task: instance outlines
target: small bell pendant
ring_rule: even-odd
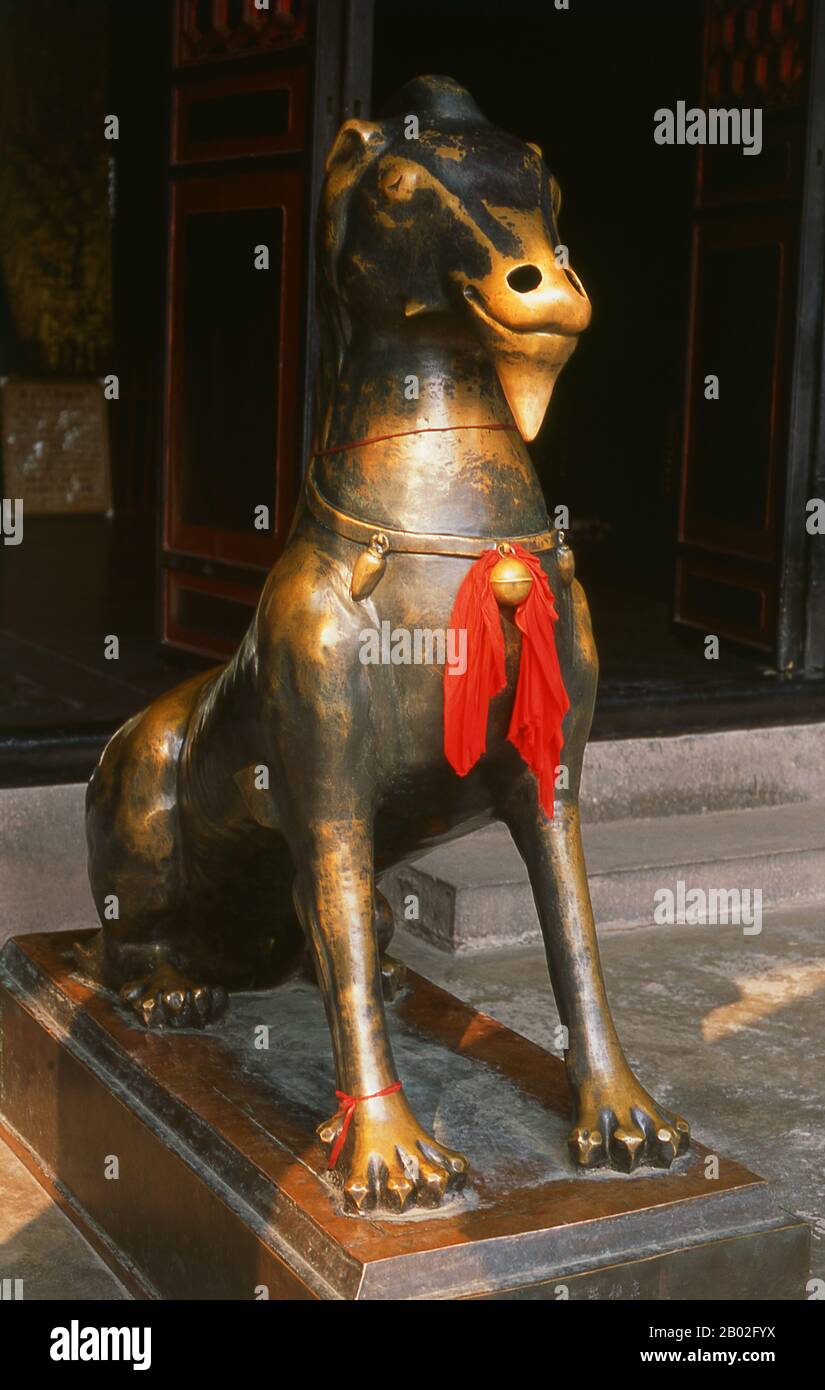
[[[532,588],[533,576],[527,565],[517,557],[511,545],[503,541],[497,548],[501,557],[491,570],[489,576],[489,582],[495,597],[501,607],[517,607],[526,599]]]
[[[575,567],[574,556],[571,548],[565,544],[565,533],[562,529],[557,532],[556,559],[560,580],[567,588],[572,584],[575,574]]]
[[[352,599],[356,602],[361,602],[371,594],[383,576],[386,568],[386,556],[390,544],[383,533],[376,533],[371,538],[368,548],[359,555],[353,567],[350,590]]]

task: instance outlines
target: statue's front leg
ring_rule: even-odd
[[[554,818],[549,820],[537,804],[534,779],[526,775],[508,799],[503,815],[528,869],[544,939],[550,976],[562,1024],[567,1029],[566,1068],[574,1105],[574,1124],[569,1139],[574,1162],[585,1167],[606,1163],[628,1172],[642,1162],[668,1167],[677,1155],[688,1149],[690,1129],[685,1120],[662,1109],[635,1077],[621,1047],[609,1007],[602,972],[582,846],[578,804],[571,800],[556,805]]]
[[[382,1207],[398,1210],[415,1203],[437,1205],[447,1190],[462,1185],[468,1165],[465,1157],[438,1144],[418,1122],[398,1081],[384,1014],[380,957],[376,930],[372,834],[367,820],[334,819],[315,821],[297,853],[298,867],[296,900],[310,943],[326,1007],[334,1052],[338,1090],[343,1094],[338,1113],[318,1129],[319,1136],[335,1159],[334,1170],[342,1175],[346,1202],[360,1211]]]

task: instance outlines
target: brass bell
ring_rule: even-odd
[[[533,576],[527,565],[515,555],[511,546],[503,542],[498,548],[501,557],[491,570],[489,576],[489,581],[497,602],[502,606],[518,606],[526,599],[532,588]]]
[[[389,543],[384,533],[376,533],[371,538],[368,548],[361,552],[354,565],[351,579],[350,592],[354,601],[361,602],[371,594],[383,576],[386,568],[386,555],[389,548]]]
[[[565,533],[562,529],[557,532],[556,559],[559,576],[565,587],[569,587],[572,583],[575,576],[575,565],[573,553],[569,546],[565,543]]]

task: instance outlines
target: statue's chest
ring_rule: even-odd
[[[359,637],[359,659],[364,667],[370,694],[370,717],[379,761],[390,779],[426,773],[432,775],[445,767],[444,746],[445,687],[451,682],[472,681],[470,644],[484,636],[453,623],[454,600],[468,567],[466,563],[443,557],[390,556],[386,574],[365,611],[365,622]],[[522,637],[512,618],[512,609],[496,611],[504,643],[505,687],[490,701],[487,745],[490,756],[505,745],[521,661]]]

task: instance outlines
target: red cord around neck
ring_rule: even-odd
[[[518,427],[514,424],[492,422],[485,424],[474,424],[434,427],[424,427],[416,429],[396,432],[361,439],[315,452],[313,457],[319,458],[393,439],[405,437],[418,434],[451,432],[467,430],[516,431]]]

